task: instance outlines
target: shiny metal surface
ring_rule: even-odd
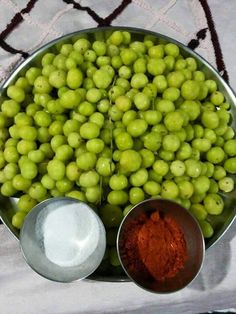
[[[188,211],[178,204],[169,200],[159,199],[148,199],[134,206],[122,221],[118,232],[117,243],[118,256],[122,265],[130,279],[139,286],[151,292],[160,293],[171,293],[182,289],[195,279],[200,271],[203,263],[205,252],[205,242],[199,225],[193,216]],[[187,251],[188,257],[183,269],[180,270],[174,278],[169,278],[162,282],[144,278],[143,274],[136,275],[130,271],[126,260],[122,259],[122,245],[120,244],[126,242],[125,226],[135,219],[137,219],[142,213],[150,214],[156,211],[158,211],[164,215],[168,215],[174,218],[180,227],[184,235],[187,247]]]
[[[61,282],[69,282],[83,279],[87,277],[96,270],[101,262],[105,252],[106,246],[106,238],[104,226],[100,219],[93,209],[92,209],[86,204],[74,199],[66,197],[58,197],[45,200],[34,207],[26,217],[20,232],[20,243],[22,252],[25,259],[31,268],[44,277],[51,280]],[[44,239],[43,222],[47,215],[60,208],[65,208],[72,205],[78,208],[82,205],[86,205],[86,209],[83,213],[83,219],[87,221],[92,218],[96,223],[96,233],[91,233],[91,228],[82,240],[83,241],[90,237],[91,239],[98,240],[95,250],[90,254],[86,260],[79,264],[74,266],[60,266],[54,263],[49,259],[47,257],[44,246]],[[76,237],[66,239],[77,245],[81,242],[81,237],[79,237],[79,230],[78,228]]]
[[[55,49],[55,45],[59,45],[63,43],[69,43],[78,36],[82,34],[88,34],[89,38],[94,39],[94,36],[100,32],[105,32],[119,29],[129,31],[137,39],[142,39],[144,35],[152,35],[159,39],[161,43],[170,42],[174,43],[178,45],[183,56],[192,56],[197,60],[199,68],[205,73],[207,78],[212,78],[217,81],[219,90],[223,92],[227,101],[231,104],[231,111],[233,118],[232,125],[235,130],[236,128],[236,98],[231,88],[223,79],[217,71],[202,57],[181,43],[169,37],[150,31],[136,28],[122,27],[102,27],[98,28],[86,29],[66,35],[54,40],[37,50],[16,68],[10,76],[3,84],[0,89],[0,104],[2,99],[4,99],[5,92],[5,88],[14,82],[19,75],[23,75],[29,67],[39,63],[42,55]],[[206,240],[206,249],[210,248],[213,245],[220,239],[233,222],[236,216],[236,191],[224,195],[225,205],[225,210],[219,217],[211,217],[211,222],[215,228],[215,232],[212,238]],[[11,225],[11,216],[14,211],[15,201],[1,197],[0,200],[0,215],[4,223],[15,237],[19,239],[19,231]],[[100,276],[94,275],[96,280],[114,281],[127,280],[127,278],[108,274],[108,276]]]

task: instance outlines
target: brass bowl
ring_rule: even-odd
[[[0,104],[4,96],[7,87],[13,83],[19,75],[24,75],[28,68],[39,63],[43,55],[48,52],[53,52],[55,45],[60,45],[66,43],[70,43],[72,39],[81,34],[87,34],[89,38],[94,39],[94,35],[103,32],[109,32],[117,30],[129,31],[133,36],[133,38],[142,39],[144,35],[152,35],[159,39],[160,42],[165,43],[170,42],[176,44],[180,49],[181,54],[185,57],[189,56],[195,58],[198,64],[198,69],[204,72],[208,79],[213,79],[217,82],[218,88],[224,95],[227,102],[229,102],[231,106],[231,113],[233,117],[232,126],[236,130],[236,98],[233,91],[216,70],[202,57],[181,43],[170,37],[154,32],[142,29],[129,27],[115,27],[106,27],[86,29],[71,33],[56,39],[50,42],[38,49],[30,56],[18,66],[0,88]],[[224,234],[233,222],[236,216],[236,189],[233,192],[222,195],[225,203],[225,208],[222,214],[211,218],[211,222],[215,231],[214,235],[209,239],[205,240],[206,248],[207,249],[216,243]],[[0,216],[3,222],[14,236],[17,240],[19,237],[19,231],[11,225],[11,218],[14,212],[15,204],[15,199],[11,199],[0,197]],[[91,279],[106,281],[125,281],[129,279],[126,276],[108,275],[101,276],[94,274]]]

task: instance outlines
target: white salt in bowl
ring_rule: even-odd
[[[69,282],[85,278],[95,271],[101,262],[105,252],[106,242],[105,229],[100,219],[93,209],[83,202],[67,197],[59,197],[46,200],[35,206],[26,217],[20,233],[20,243],[23,255],[26,261],[32,269],[44,277],[51,280],[61,282]]]

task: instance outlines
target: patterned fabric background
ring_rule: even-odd
[[[67,33],[86,28],[112,25],[133,26],[153,30],[170,36],[184,43],[206,58],[215,67],[236,91],[236,64],[235,60],[236,42],[235,38],[236,30],[236,0],[57,0],[0,0],[0,85],[19,62],[23,61],[30,54],[44,44]],[[171,295],[157,295],[145,292],[131,283],[119,284],[115,283],[82,281],[64,285],[48,281],[34,273],[26,264],[20,252],[18,244],[4,226],[0,226],[0,314],[34,314],[105,313],[120,313],[151,314],[162,313],[169,314],[184,313],[190,314],[228,308],[236,308],[236,236],[236,225],[234,224],[224,238],[207,252],[203,268],[196,281],[184,290]]]

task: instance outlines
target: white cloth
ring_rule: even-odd
[[[33,272],[24,261],[17,242],[4,227],[0,225],[0,314],[42,314],[103,313],[197,313],[228,308],[236,308],[236,239],[235,235],[236,225],[235,223],[223,238],[207,252],[203,268],[197,279],[187,288],[182,291],[169,295],[158,295],[145,292],[131,283],[112,283],[85,281],[68,284],[62,284],[50,282]],[[133,26],[150,29],[173,37],[186,44],[192,39],[196,38],[196,33],[200,30],[208,27],[206,18],[203,9],[198,0],[133,0],[112,23],[112,25]],[[61,35],[84,28],[95,27],[97,24],[86,11],[76,10],[71,3],[67,4],[61,0],[48,1],[38,0],[30,13],[22,13],[23,21],[3,40],[16,49],[31,52],[43,44]],[[208,0],[218,35],[231,86],[236,89],[236,64],[234,58],[236,47],[235,35],[236,31],[235,15],[236,11],[236,0]],[[14,15],[27,5],[27,0],[0,0],[0,34]],[[93,9],[101,17],[106,17],[122,2],[115,0],[80,0],[79,4]],[[0,46],[0,82],[9,75],[16,63],[22,60],[22,55],[8,53]],[[207,30],[205,39],[200,41],[200,45],[196,50],[216,67],[216,60],[209,30]]]
[[[24,260],[20,252],[18,243],[2,225],[0,229],[0,302],[1,306],[0,311],[3,314],[63,314],[86,313],[117,313],[154,314],[158,313],[173,314],[182,313],[189,314],[206,312],[215,309],[236,308],[236,256],[235,252],[236,244],[236,238],[232,239],[236,231],[236,224],[234,224],[221,241],[207,251],[203,268],[201,272],[194,282],[188,287],[181,291],[168,295],[159,295],[150,293],[141,289],[134,284],[126,282],[122,283],[112,283],[89,281],[79,281],[68,284],[57,283],[48,281],[31,270]]]

